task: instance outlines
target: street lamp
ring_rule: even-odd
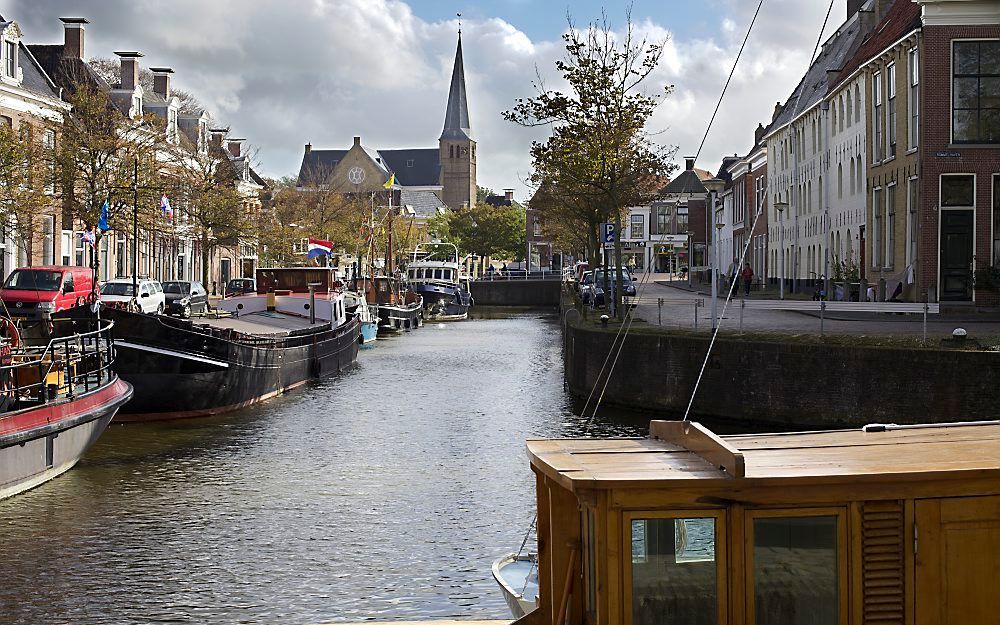
[[[779,215],[779,228],[781,264],[781,275],[779,283],[779,299],[784,299],[785,264],[784,235],[783,213],[788,208],[789,204],[786,202],[775,202],[775,207]]]
[[[712,178],[702,182],[709,194],[709,204],[712,217],[716,219],[716,226],[713,233],[712,268],[712,328],[713,332],[718,328],[718,322],[717,305],[719,273],[718,241],[722,225],[721,220],[717,215],[717,200],[719,192],[723,190],[725,186],[725,181],[718,178]]]

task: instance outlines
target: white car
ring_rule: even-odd
[[[134,297],[133,282],[130,278],[118,278],[104,283],[101,287],[100,294],[101,302],[115,306],[130,308],[134,306],[144,313],[151,314],[163,314],[165,307],[165,297],[161,284],[157,281],[145,279],[138,279],[138,297]]]

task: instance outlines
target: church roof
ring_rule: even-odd
[[[314,150],[304,155],[297,181],[297,186],[309,186],[309,184],[318,184],[320,179],[328,177],[335,167],[347,154],[348,150]]]
[[[461,140],[472,140],[471,127],[469,117],[462,50],[461,35],[459,36],[451,83],[443,132],[440,139]]]
[[[403,186],[440,186],[440,172],[441,168],[440,159],[440,151],[436,148],[419,148],[411,149],[379,150],[378,153],[381,157],[383,162],[396,176],[397,183]]]

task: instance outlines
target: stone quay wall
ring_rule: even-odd
[[[536,307],[558,307],[560,302],[561,284],[560,280],[525,280],[512,279],[508,280],[479,280],[471,282],[471,292],[475,305],[490,306]]]
[[[691,419],[730,421],[780,429],[859,427],[872,422],[905,424],[994,419],[1000,418],[1000,403],[996,399],[996,389],[1000,388],[1000,353],[936,349],[854,346],[720,336],[716,342],[692,408]],[[606,388],[602,405],[656,413],[662,418],[681,418],[708,350],[709,335],[641,331],[628,334]],[[576,310],[563,308],[565,379],[570,392],[585,399],[597,383],[604,384],[605,377],[598,378],[618,330],[612,323],[606,330],[584,321]]]

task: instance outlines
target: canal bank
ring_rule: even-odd
[[[809,336],[718,335],[692,408],[692,418],[782,429],[857,427],[876,422],[917,423],[991,419],[1000,417],[992,390],[1000,386],[1000,352],[908,347],[902,345],[871,345],[871,339],[842,337],[825,341]],[[613,320],[606,329],[599,326],[593,313],[588,317],[565,298],[562,305],[565,377],[568,390],[577,397],[587,397],[596,386],[603,391],[602,405],[658,413],[665,418],[683,415],[709,348],[710,334],[658,328],[637,321],[622,344],[616,341],[618,326]],[[606,362],[617,361],[610,378],[601,374]]]

